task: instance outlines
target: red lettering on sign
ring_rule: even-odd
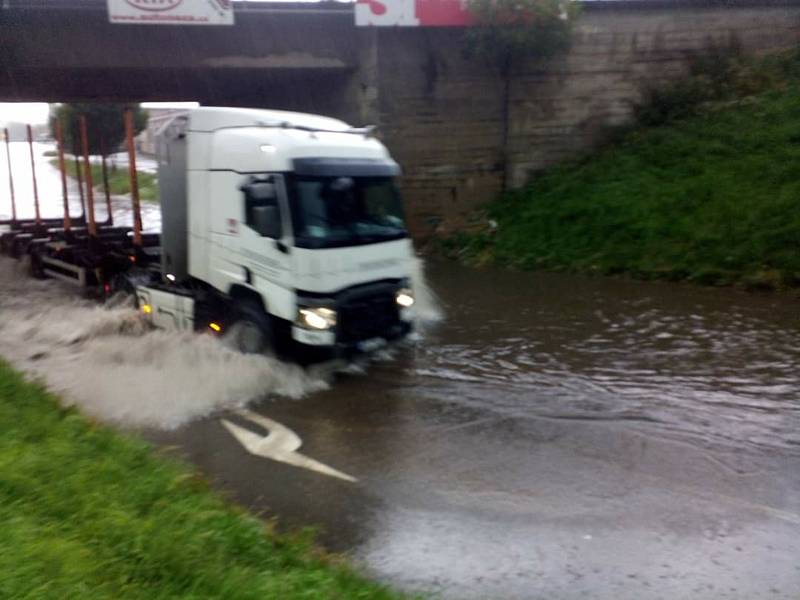
[[[125,0],[131,6],[138,9],[148,11],[168,11],[174,9],[184,1],[182,0]]]
[[[419,20],[421,26],[465,26],[473,23],[473,19],[466,7],[466,2],[462,0],[416,0],[416,15]]]
[[[466,26],[474,24],[474,20],[467,7],[467,0],[356,0],[356,25],[361,26],[424,26],[434,27],[445,26]]]
[[[387,10],[386,5],[382,2],[378,0],[363,0],[363,3],[369,5],[371,12],[376,15],[384,15]]]

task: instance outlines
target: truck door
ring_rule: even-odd
[[[239,238],[239,253],[248,285],[261,293],[268,312],[285,319],[293,319],[295,315],[294,292],[291,279],[290,234],[290,222],[283,178],[279,175],[256,175],[249,177],[241,187],[243,216]]]

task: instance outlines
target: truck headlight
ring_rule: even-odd
[[[299,309],[298,320],[299,324],[312,329],[325,330],[332,328],[336,325],[336,312],[332,309],[321,307],[303,308]]]
[[[415,302],[415,300],[412,289],[404,288],[399,290],[396,294],[396,301],[399,306],[403,308],[410,308]]]

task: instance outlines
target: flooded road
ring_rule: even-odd
[[[303,440],[302,452],[358,479],[353,484],[246,453],[216,416],[171,432],[150,432],[153,440],[176,445],[239,502],[293,526],[318,525],[324,545],[349,554],[370,573],[402,587],[452,598],[584,598],[640,600],[654,598],[797,598],[800,587],[800,396],[797,300],[786,296],[757,296],[736,291],[564,276],[470,270],[444,263],[431,269],[430,278],[445,307],[447,319],[389,360],[370,365],[365,371],[339,375],[330,389],[295,400],[265,399],[255,410],[293,429]],[[257,432],[266,433],[240,414],[224,418]]]
[[[422,363],[413,370],[429,391],[444,399],[458,396],[460,404],[487,407],[504,415],[653,424],[663,434],[684,438],[710,448],[752,448],[800,450],[800,301],[796,298],[756,295],[735,290],[713,290],[686,286],[487,271],[476,273],[445,266],[436,273],[436,280],[447,299],[448,321],[417,356]]]
[[[417,337],[370,363],[350,367],[329,378],[268,359],[234,354],[209,337],[147,331],[128,307],[99,308],[56,283],[28,280],[19,264],[0,260],[0,356],[37,375],[92,417],[135,430],[187,457],[234,500],[289,527],[315,526],[325,547],[348,555],[367,573],[401,588],[446,598],[653,600],[658,598],[798,600],[800,591],[800,300],[790,295],[754,295],[735,290],[462,268],[452,264],[431,264],[427,275],[447,318],[427,325]],[[59,177],[43,157],[40,172],[44,216],[58,216],[61,201]],[[280,435],[312,462],[288,461],[258,441]],[[145,217],[153,230],[161,224],[157,205]],[[0,177],[0,213],[5,212],[7,182]],[[128,219],[126,199],[117,199],[120,220]],[[17,176],[19,195],[24,196],[25,175]],[[248,402],[254,414],[239,412]],[[319,464],[346,476],[333,476]]]

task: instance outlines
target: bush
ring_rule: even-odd
[[[641,103],[635,106],[635,116],[638,123],[644,126],[658,126],[673,120],[684,118],[695,114],[698,106],[710,99],[711,93],[706,87],[701,80],[693,78],[675,83],[668,87],[662,88],[649,88],[644,91]]]
[[[737,61],[729,81],[720,80],[721,65],[699,68],[704,74],[656,95],[647,115],[656,122],[673,119],[668,125],[619,132],[615,143],[582,160],[563,165],[538,175],[528,188],[508,193],[486,208],[484,221],[492,220],[497,225],[475,234],[461,234],[442,244],[448,255],[473,264],[493,263],[517,268],[559,270],[601,274],[625,274],[644,279],[685,280],[707,285],[738,284],[751,289],[800,288],[800,213],[798,206],[800,187],[796,166],[800,156],[800,52],[794,51],[752,61]],[[695,112],[697,97],[732,99],[682,121],[675,116]],[[766,85],[770,89],[743,101],[738,94]]]
[[[572,25],[577,17],[579,4],[564,0],[468,0],[467,5],[469,11],[474,17],[477,26],[468,28],[465,33],[465,55],[482,60],[491,66],[499,67],[507,76],[512,61],[518,59],[545,60],[566,49],[570,41]]]
[[[747,97],[780,86],[782,82],[794,77],[800,77],[800,50],[793,50],[754,62],[744,56],[736,39],[732,38],[726,46],[711,45],[703,51],[692,54],[689,58],[688,76],[667,86],[645,88],[642,93],[642,99],[634,108],[637,123],[646,126],[656,126],[694,115],[700,108],[708,103]]]

